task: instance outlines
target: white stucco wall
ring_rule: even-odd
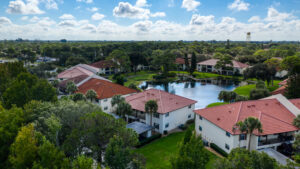
[[[155,130],[160,133],[163,134],[164,129],[165,130],[169,131],[178,127],[179,125],[184,124],[189,120],[192,119],[194,119],[194,113],[193,111],[195,107],[195,104],[194,104],[190,106],[192,107],[187,106],[183,108],[170,112],[169,111],[169,116],[166,117],[166,114],[159,114],[159,118],[154,117],[154,115],[153,114],[152,121],[152,126],[154,126],[154,123],[159,124],[159,129],[157,130],[156,128]],[[150,115],[148,114],[146,114],[146,124],[149,124],[150,126]],[[170,124],[169,125],[166,129],[166,124]],[[190,118],[188,117],[190,114]]]
[[[98,101],[98,105],[101,106],[102,110],[106,113],[111,113],[113,112],[113,108],[111,104],[111,102],[112,98],[108,98],[106,99],[102,99]],[[133,92],[132,94],[122,95],[123,98],[124,96],[124,98],[130,95],[134,94]]]

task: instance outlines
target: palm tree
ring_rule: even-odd
[[[300,128],[300,115],[296,115],[298,116],[293,120],[293,125],[299,128]]]
[[[112,98],[111,103],[112,107],[115,105],[117,105],[121,103],[121,102],[125,102],[125,99],[120,95],[114,95]]]
[[[150,100],[146,102],[145,107],[145,112],[149,114],[150,116],[150,126],[152,126],[152,114],[157,112],[158,108],[157,102],[154,100]]]
[[[91,89],[86,92],[86,97],[88,100],[89,98],[92,103],[92,100],[97,98],[98,97],[96,92],[94,91],[96,90]]]
[[[238,129],[241,133],[245,133],[247,134],[248,150],[250,150],[251,135],[252,135],[254,130],[256,130],[260,133],[262,133],[263,132],[262,127],[262,125],[259,119],[253,117],[249,117],[242,121],[241,121],[235,124],[234,128],[233,126],[233,131],[237,130]]]
[[[78,90],[78,88],[77,87],[73,81],[68,81],[70,82],[67,82],[66,90],[69,94],[73,94],[74,92]]]
[[[132,110],[131,105],[124,101],[120,103],[119,103],[114,111],[114,113],[118,115],[124,119],[125,119],[126,115],[128,115],[132,114]]]

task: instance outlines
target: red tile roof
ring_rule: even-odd
[[[101,61],[100,61],[90,64],[92,66],[98,68],[109,68],[114,67],[114,64],[112,60],[103,60]]]
[[[60,78],[65,79],[67,79],[76,77],[82,75],[86,75],[90,76],[98,72],[100,70],[96,68],[85,64],[79,64],[77,65],[72,67],[62,72],[57,75],[57,78],[62,79]]]
[[[61,81],[59,84],[60,91],[61,90],[65,90],[66,88],[66,86],[68,82],[72,81],[76,84],[80,83],[80,82],[89,77],[88,75],[80,75],[66,80]]]
[[[175,63],[178,64],[185,64],[185,59],[183,58],[176,58],[176,59]]]
[[[300,108],[300,98],[296,99],[290,99],[289,101],[295,105],[299,110]]]
[[[169,93],[161,90],[155,89],[151,89],[129,96],[125,98],[127,102],[131,105],[133,109],[145,112],[145,103],[150,100],[156,100],[158,105],[158,113],[162,113],[162,114],[170,112],[196,103],[196,101],[187,98],[172,94]]]
[[[278,84],[282,86],[284,85],[288,85],[287,84],[288,79],[286,79],[284,80],[279,83]]]
[[[271,92],[272,95],[280,94],[284,95],[286,91],[286,86],[284,86],[286,85],[282,86]]]
[[[95,78],[91,78],[91,79],[80,85],[77,92],[85,94],[88,90],[92,89],[96,92],[98,96],[97,98],[100,99],[110,98],[114,96],[115,95],[125,95],[133,93],[136,93],[137,91],[133,89],[117,84],[110,82],[106,80],[97,79]]]
[[[196,64],[204,65],[208,65],[215,66],[217,64],[218,60],[219,59],[211,59],[204,61],[203,61]],[[249,67],[249,65],[233,60],[232,63],[233,63],[233,67],[238,68],[245,68]]]
[[[254,131],[254,135],[266,135],[294,131],[298,130],[292,123],[295,115],[286,108],[276,99],[265,99],[267,100],[262,100],[246,101],[240,102],[224,105],[208,108],[196,110],[194,112],[200,115],[207,120],[226,131],[232,134],[240,134],[240,131],[233,132],[232,130],[234,125],[238,122],[243,120],[248,117],[254,117],[259,119],[262,124],[263,133],[258,133],[258,131]],[[298,104],[300,101],[294,101]]]

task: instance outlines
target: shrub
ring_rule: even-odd
[[[215,144],[214,143],[210,143],[210,147],[223,156],[226,157],[228,156],[228,153],[227,153],[222,149]]]
[[[139,143],[136,147],[138,148],[143,146],[157,139],[161,138],[162,135],[160,134],[154,134],[156,135],[152,135],[152,136],[141,141]]]
[[[268,89],[252,89],[250,92],[250,98],[251,100],[255,100],[260,99],[266,97],[270,95],[270,91],[269,93]]]

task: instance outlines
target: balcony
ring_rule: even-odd
[[[265,138],[267,137],[259,137],[258,146],[261,146],[273,144],[282,143],[289,142],[294,140],[294,136],[292,135],[288,136],[278,135],[278,137],[277,138],[269,139]],[[264,138],[264,140],[261,140],[261,138]]]

